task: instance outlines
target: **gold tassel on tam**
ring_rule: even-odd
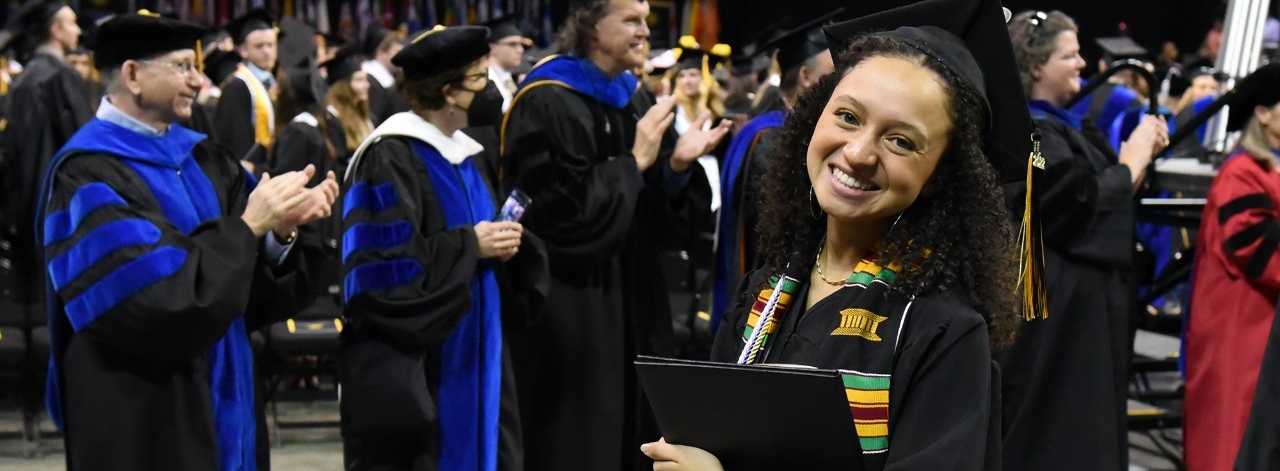
[[[1042,228],[1039,216],[1039,202],[1032,182],[1042,176],[1045,168],[1045,160],[1040,150],[1040,132],[1034,126],[1031,137],[1032,149],[1027,163],[1025,207],[1019,234],[1019,272],[1018,287],[1021,291],[1025,321],[1031,321],[1038,317],[1045,320],[1048,316],[1047,295],[1044,280],[1044,252]]]
[[[202,78],[204,74],[204,57],[202,51],[202,41],[198,40],[195,46],[196,65],[198,71],[201,75]]]

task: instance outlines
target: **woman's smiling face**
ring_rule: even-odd
[[[828,215],[841,222],[881,222],[902,212],[916,201],[935,170],[947,146],[953,125],[948,109],[951,98],[934,72],[912,61],[891,57],[872,57],[861,62],[841,79],[818,120],[808,147],[807,167],[816,198]]]

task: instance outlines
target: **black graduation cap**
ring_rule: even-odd
[[[1168,83],[1168,92],[1170,96],[1182,96],[1192,84],[1195,79],[1204,76],[1212,76],[1216,81],[1221,82],[1225,80],[1225,75],[1217,71],[1211,67],[1200,67],[1182,68],[1174,67],[1169,69],[1169,73],[1166,79]]]
[[[116,15],[99,27],[93,47],[96,67],[100,69],[111,69],[119,66],[128,60],[136,60],[183,49],[194,49],[205,31],[203,26],[167,18],[143,10],[135,14]]]
[[[989,123],[984,153],[1004,184],[1024,182],[1027,201],[1023,208],[1020,247],[1022,299],[1025,319],[1047,316],[1043,278],[1043,252],[1035,189],[1027,177],[1033,165],[1044,165],[1031,157],[1033,126],[1006,23],[1005,14],[998,0],[926,0],[858,18],[824,28],[833,45],[847,45],[861,35],[879,32],[903,41],[939,61],[986,98]]]
[[[1273,62],[1258,69],[1238,82],[1235,88],[1234,96],[1229,103],[1228,131],[1236,131],[1242,129],[1254,113],[1254,107],[1259,106],[1271,107],[1280,102],[1280,62]]]
[[[325,81],[314,67],[289,67],[284,69],[289,88],[293,95],[295,102],[301,105],[318,105],[324,102],[328,89]]]
[[[235,44],[238,46],[242,44],[250,33],[260,30],[277,30],[278,25],[274,17],[265,8],[256,8],[236,18],[229,23],[226,28],[231,35]]]
[[[770,58],[764,53],[766,51],[754,43],[751,43],[739,48],[737,52],[729,57],[731,75],[740,76],[755,74],[768,68],[771,62]]]
[[[16,20],[16,26],[19,26],[23,32],[30,34],[36,34],[41,30],[47,28],[57,12],[67,5],[64,0],[30,0],[23,5],[18,11],[15,16]]]
[[[488,54],[490,49],[488,41],[489,29],[482,26],[461,26],[449,27],[437,26],[432,29],[419,34],[392,59],[392,63],[402,69],[407,79],[411,81],[424,79],[449,70],[465,66]]]
[[[371,25],[366,31],[361,43],[362,45],[360,52],[367,58],[373,58],[379,46],[392,32],[386,29],[376,25]]]
[[[203,64],[203,72],[211,81],[215,85],[220,85],[235,72],[242,58],[237,52],[213,48],[204,59]]]
[[[490,29],[490,34],[489,43],[495,43],[505,38],[515,36],[521,37],[524,42],[524,36],[517,24],[515,15],[506,15],[501,17],[495,18],[483,24]]]
[[[679,41],[680,45],[675,49],[680,54],[676,66],[677,70],[690,68],[701,69],[705,58],[707,62],[708,71],[713,70],[720,64],[726,61],[731,53],[729,46],[722,44],[717,44],[710,50],[702,49],[692,36],[682,36]]]
[[[359,49],[354,43],[343,47],[338,51],[334,57],[319,66],[326,68],[326,82],[331,85],[341,80],[349,77],[362,70],[362,62]]]
[[[1108,62],[1130,58],[1139,59],[1145,57],[1148,51],[1128,36],[1115,36],[1113,37],[1102,37],[1095,40],[1096,44],[1104,51]]]
[[[780,69],[784,72],[800,66],[806,60],[828,49],[827,37],[823,33],[821,27],[846,10],[842,7],[811,20],[799,26],[783,31],[777,35],[769,42],[767,47],[777,50],[777,59]]]
[[[309,25],[297,19],[285,17],[279,23],[278,63],[280,67],[303,67],[314,64],[314,58],[316,51],[316,45],[314,41],[315,29]]]

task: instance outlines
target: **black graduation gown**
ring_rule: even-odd
[[[643,175],[629,154],[637,118],[652,104],[633,100],[622,109],[611,108],[590,97],[560,86],[545,85],[527,89],[511,106],[503,136],[503,191],[518,187],[534,200],[521,222],[546,242],[552,278],[544,309],[532,326],[511,336],[521,400],[521,418],[525,425],[526,461],[533,470],[631,469],[640,464],[638,446],[657,437],[636,437],[645,419],[632,364],[636,352],[670,356],[674,351],[668,296],[659,261],[659,250],[687,246],[709,209],[710,191],[703,172],[686,172],[687,183],[671,198],[664,187],[669,177],[669,147]],[[566,452],[565,444],[576,444],[572,452]]]
[[[1273,400],[1253,400],[1243,438],[1234,467],[1237,471],[1280,469],[1280,406]],[[1254,398],[1280,398],[1280,322],[1272,322],[1272,327],[1262,361]]]
[[[145,285],[74,334],[66,314],[56,311],[50,328],[67,338],[61,368],[64,427],[69,470],[117,470],[166,469],[220,471],[209,356],[211,348],[242,314],[249,332],[298,310],[311,301],[302,254],[292,250],[281,264],[265,258],[261,238],[255,237],[240,217],[246,205],[248,181],[236,158],[206,141],[193,150],[194,159],[210,181],[223,217],[206,221],[187,234],[177,229],[165,215],[160,195],[153,194],[142,176],[118,157],[104,154],[85,154],[69,157],[59,169],[45,214],[68,208],[77,191],[95,183],[109,186],[128,205],[106,205],[87,213],[71,238],[45,247],[51,261],[64,254],[92,257],[96,251],[83,248],[103,246],[106,239],[94,229],[107,228],[124,237],[131,233],[106,226],[135,227],[140,223],[160,230],[157,244],[130,245],[97,260],[86,258],[83,273],[57,291],[64,304],[122,272],[144,279],[164,264],[141,266],[130,262],[159,253],[154,247],[169,246],[184,250],[185,258],[172,274]]]
[[[72,135],[92,117],[86,84],[79,74],[58,58],[38,52],[11,86],[8,96],[8,124],[5,130],[3,184],[4,237],[12,244],[13,260],[16,286],[11,291],[17,299],[34,301],[43,298],[42,279],[44,262],[33,233],[37,196],[40,184],[52,157]]]
[[[307,187],[312,187],[322,182],[330,170],[341,180],[344,169],[339,168],[334,158],[330,157],[325,142],[325,138],[318,127],[304,121],[294,120],[278,133],[273,144],[272,155],[267,167],[271,175],[278,175],[291,171],[302,171],[308,164],[315,165],[316,171]],[[323,260],[323,264],[313,267],[311,279],[316,293],[327,293],[329,286],[339,284],[340,259],[339,243],[341,220],[336,216],[298,227],[297,248],[305,251],[316,260]],[[334,207],[341,208],[341,201],[336,201]]]
[[[394,86],[389,88],[385,87],[376,79],[371,76],[369,79],[370,86],[369,91],[369,96],[370,118],[375,126],[379,125],[388,118],[397,113],[411,110],[410,109],[408,102],[404,100]]]
[[[1127,469],[1128,455],[1126,409],[1130,306],[1130,279],[1134,220],[1131,175],[1098,135],[1090,140],[1091,128],[1086,125],[1084,135],[1056,119],[1037,119],[1042,135],[1042,152],[1047,165],[1040,199],[1045,249],[1045,280],[1048,298],[1048,318],[1021,323],[1014,345],[1002,354],[1004,413],[1004,468],[1011,470],[1083,470],[1111,471]]]
[[[872,290],[849,284],[805,310],[809,270],[803,270],[805,281],[799,281],[779,330],[767,339],[768,352],[761,363],[803,364],[819,368],[842,370],[851,402],[859,403],[863,412],[853,412],[861,420],[857,427],[867,471],[894,470],[999,470],[999,374],[992,359],[985,319],[955,293],[927,294],[911,299],[881,298],[881,308],[870,312],[879,322],[857,335],[840,329],[852,324],[844,316],[855,309],[869,309],[858,297]],[[744,348],[753,310],[758,314],[772,290],[769,267],[751,273],[740,286],[734,301],[716,335],[711,360],[735,364]],[[861,423],[869,416],[887,417],[887,436],[873,437],[885,429]]]
[[[252,96],[247,84],[243,81],[233,76],[221,87],[222,92],[213,115],[212,127],[218,143],[228,148],[233,154],[242,159],[246,156],[255,143],[255,113]]]
[[[376,202],[377,211],[368,209],[368,198],[363,205],[348,201],[342,226],[348,235],[355,224],[406,221],[413,225],[412,242],[391,247],[353,250],[353,238],[343,235],[345,296],[352,296],[352,272],[357,266],[382,260],[411,259],[421,264],[422,277],[384,289],[369,290],[347,301],[346,314],[348,322],[341,335],[342,363],[339,376],[344,385],[344,399],[341,405],[345,462],[348,470],[398,469],[424,471],[436,471],[441,454],[437,404],[444,344],[465,315],[473,315],[473,283],[482,264],[492,262],[480,260],[474,229],[470,224],[446,230],[446,214],[426,167],[406,137],[385,137],[368,147],[356,172],[343,185],[348,199],[356,197],[348,192],[356,184],[387,188]],[[515,382],[508,348],[503,348],[502,357],[497,470],[520,471],[523,467]],[[387,373],[394,370],[359,371],[355,365],[382,355],[402,361],[408,356],[425,373],[425,388],[411,384],[412,380]],[[538,252],[526,230],[521,252],[507,264],[519,263]],[[486,292],[480,305],[500,294]],[[364,401],[355,400],[360,391],[370,391],[361,395],[375,399]]]

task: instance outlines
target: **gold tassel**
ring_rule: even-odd
[[[202,53],[202,40],[197,40],[195,47],[195,52],[197,69],[200,74],[202,78],[204,74],[204,57]]]
[[[1034,127],[1031,137],[1032,143],[1032,150],[1029,156],[1027,165],[1025,206],[1019,234],[1020,253],[1018,286],[1021,291],[1025,321],[1031,321],[1038,317],[1046,320],[1048,316],[1046,289],[1044,283],[1044,252],[1042,228],[1039,217],[1038,198],[1035,194],[1033,183],[1037,173],[1043,173],[1045,161],[1040,149],[1040,131]]]

